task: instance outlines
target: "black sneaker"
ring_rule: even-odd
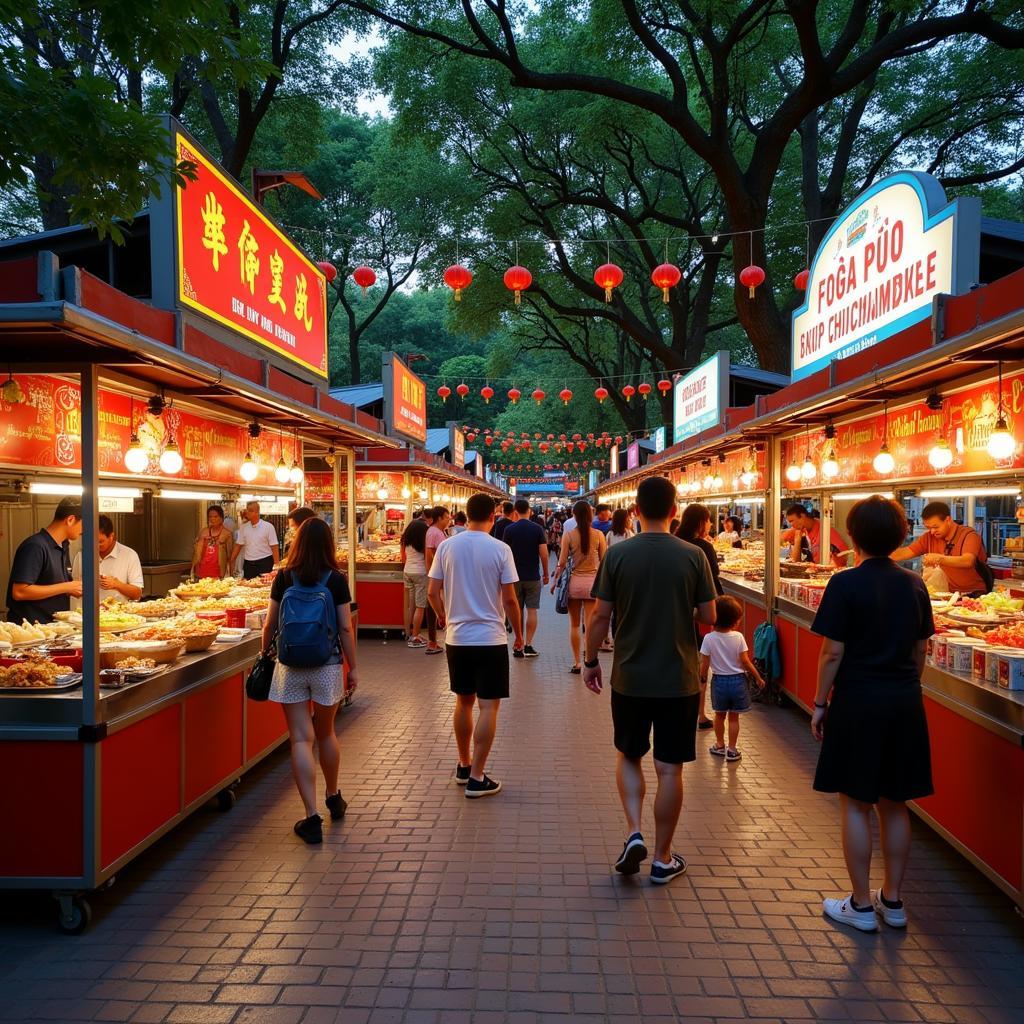
[[[514,648],[512,653],[514,658],[520,659],[524,658],[525,654],[523,648]]]
[[[465,796],[468,798],[476,798],[493,795],[497,793],[501,790],[501,783],[491,779],[485,774],[483,780],[479,781],[470,777],[467,782]]]
[[[470,778],[471,766],[458,764],[456,768],[454,779],[457,785],[464,786],[469,782]]]
[[[528,658],[534,658],[539,656],[538,652],[534,649],[532,645],[526,645],[523,650],[524,656]]]
[[[647,858],[648,852],[641,833],[637,832],[630,835],[625,844],[622,853],[614,866],[616,871],[625,875],[632,875],[639,872],[641,863]]]
[[[323,819],[318,813],[294,823],[294,831],[305,843],[313,845],[322,843],[323,839],[322,824]]]
[[[330,816],[333,821],[341,820],[345,815],[347,808],[347,803],[341,795],[340,790],[326,799],[326,805],[330,813]]]
[[[671,863],[667,866],[655,861],[652,865],[650,877],[653,884],[667,884],[674,878],[686,872],[686,861],[677,854],[673,853]]]

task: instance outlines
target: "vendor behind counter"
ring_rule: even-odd
[[[118,541],[110,518],[102,513],[98,518],[98,537],[100,600],[136,601],[143,595],[144,579],[140,558],[134,550]],[[82,555],[80,551],[75,557],[72,569],[72,578],[76,581],[82,581]],[[72,606],[78,608],[81,604],[80,597],[73,597]]]
[[[70,610],[71,597],[81,598],[82,582],[73,580],[69,545],[80,538],[83,529],[81,499],[77,497],[66,497],[60,501],[50,524],[21,542],[14,555],[6,596],[8,621],[19,623],[23,621],[50,623],[56,612]]]

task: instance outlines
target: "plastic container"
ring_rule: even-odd
[[[1024,690],[1024,651],[1014,651],[1010,653],[1004,652],[999,655],[998,662],[998,685],[1002,688],[1013,690]]]
[[[943,669],[947,669],[948,639],[944,636],[937,636],[933,645],[933,664],[938,668]]]
[[[986,645],[983,644],[975,646],[972,656],[972,674],[975,678],[984,679],[986,672],[986,659],[987,653],[990,648]]]
[[[963,674],[971,674],[973,667],[973,657],[974,649],[984,641],[972,638],[962,639],[950,640],[947,645],[947,671]]]
[[[226,620],[225,625],[230,628],[245,628],[246,624],[247,610],[244,608],[230,608],[226,610]]]

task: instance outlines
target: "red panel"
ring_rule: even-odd
[[[918,805],[1016,889],[1021,889],[1022,841],[1024,827],[1024,750],[926,697],[925,704],[929,727],[935,795],[918,801]]]
[[[37,284],[37,257],[30,257],[0,262],[0,302],[35,302],[41,299]]]
[[[324,392],[319,395],[319,407],[324,412],[342,419],[351,421],[353,418],[353,407],[349,404],[338,400],[332,397],[328,393]]]
[[[137,331],[141,334],[173,347],[175,343],[175,319],[172,313],[157,309],[130,296],[111,286],[83,270],[80,274],[81,296],[82,306],[100,314],[117,323]]]
[[[173,705],[104,739],[100,745],[101,770],[100,859],[105,868],[180,812],[180,705]]]
[[[187,698],[184,704],[185,722],[184,756],[185,762],[185,805],[209,790],[241,767],[243,746],[242,725],[243,677],[240,672]]]
[[[766,621],[767,616],[765,610],[757,604],[743,601],[744,608],[743,631],[746,641],[753,657],[754,633],[759,625]]]
[[[268,386],[272,392],[286,396],[307,406],[314,407],[316,400],[316,388],[274,367],[269,367]]]
[[[816,689],[818,660],[823,642],[822,638],[804,628],[800,628],[798,638],[797,669],[797,696],[808,708],[813,704]]]
[[[402,581],[371,581],[361,580],[357,578],[357,584],[360,624],[362,628],[398,627],[404,621],[404,587]]]
[[[0,788],[0,820],[4,823],[0,835],[0,876],[19,877],[80,877],[83,872],[83,804],[84,746],[76,742],[2,742],[0,746],[0,777],[9,782]],[[40,827],[40,813],[45,814],[45,827]]]
[[[371,462],[405,462],[410,461],[410,452],[405,449],[391,449],[376,447],[366,449],[366,461]]]
[[[979,325],[1021,308],[1021,296],[1024,291],[1024,270],[1018,270],[984,287],[959,297],[948,300],[944,312],[944,338],[949,339],[972,330]]]
[[[776,621],[776,627],[778,631],[780,655],[782,663],[782,673],[781,686],[787,691],[795,695],[796,691],[797,656],[797,626],[788,620],[779,617]]]
[[[190,325],[186,325],[184,329],[183,343],[185,352],[254,383],[262,383],[261,361],[214,339]]]
[[[793,383],[772,394],[761,397],[764,413],[773,412],[784,408],[796,402],[822,393],[829,388],[829,375],[827,367],[799,381]]]
[[[361,410],[355,410],[355,422],[362,427],[381,433],[383,432],[383,425],[381,421],[369,414]]]
[[[871,373],[876,366],[887,366],[926,350],[932,346],[931,318],[926,318],[886,340],[856,354],[842,359],[838,362],[836,372],[836,384],[844,383]]]
[[[249,760],[287,733],[287,727],[281,705],[273,701],[258,702],[249,700],[246,704],[245,760]]]

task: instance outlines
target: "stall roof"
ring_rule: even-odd
[[[351,405],[355,408],[367,410],[370,406],[383,401],[383,384],[378,382],[340,387],[330,389],[330,396]]]
[[[114,288],[76,266],[59,271],[56,257],[47,251],[0,263],[0,349],[4,362],[22,371],[73,372],[76,364],[96,364],[104,368],[104,375],[131,385],[212,404],[219,409],[276,429],[299,432],[304,438],[332,445],[395,447],[397,442],[384,435],[380,421],[330,396],[325,390],[283,372],[255,354],[239,351],[190,326],[183,327],[174,313],[157,309]]]

